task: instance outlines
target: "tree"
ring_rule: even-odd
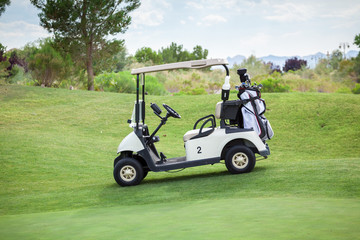
[[[0,17],[4,11],[5,13],[5,9],[6,5],[10,5],[10,0],[0,0]]]
[[[334,50],[331,55],[329,61],[330,66],[335,70],[339,68],[339,65],[340,63],[343,59],[343,55],[341,51],[337,49],[338,50]]]
[[[178,62],[182,60],[183,60],[185,54],[183,54],[183,45],[177,45],[176,43],[172,42],[170,46],[165,48],[161,48],[161,49],[159,52],[162,56],[164,63],[169,63]]]
[[[53,43],[51,39],[46,39],[40,43],[39,48],[34,48],[31,54],[28,59],[29,63],[29,68],[33,76],[37,81],[37,85],[43,85],[46,87],[51,87],[56,80],[58,84],[65,78],[70,75],[70,70],[72,63],[70,56],[62,57],[60,53],[53,47]]]
[[[305,60],[299,59],[296,57],[289,59],[286,60],[285,65],[283,68],[284,73],[285,72],[288,72],[290,70],[294,71],[299,70],[302,68],[307,66],[307,61]]]
[[[8,59],[6,55],[5,57],[6,47],[4,46],[0,43],[0,81],[3,78],[7,78],[9,74],[8,75],[8,70],[7,70],[10,65],[10,62],[9,64]]]
[[[162,56],[155,51],[148,47],[144,47],[142,48],[137,50],[135,54],[135,57],[139,63],[144,63],[150,61],[155,64],[161,64],[162,62]]]
[[[358,34],[355,36],[354,43],[354,44],[358,46],[360,49],[360,34]]]
[[[206,49],[202,50],[204,49],[199,45],[196,45],[193,49],[192,56],[193,54],[193,59],[195,60],[206,59],[208,55],[208,50]]]
[[[131,22],[131,17],[128,13],[140,6],[140,0],[109,0],[105,1],[101,0],[64,0],[60,1],[52,0],[31,0],[31,3],[36,7],[41,10],[40,17],[40,24],[50,32],[54,33],[55,39],[65,45],[76,45],[81,52],[83,65],[86,69],[88,77],[88,90],[94,90],[94,58],[97,53],[103,49],[107,49],[115,41],[107,41],[106,36],[125,32]]]
[[[208,54],[208,50],[206,49],[203,50],[202,46],[196,45],[194,48],[192,53],[185,49],[183,49],[183,45],[179,45],[173,42],[172,41],[171,45],[158,51],[158,54],[161,55],[164,63],[171,63],[176,62],[193,60],[204,59],[206,58]]]

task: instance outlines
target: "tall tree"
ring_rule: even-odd
[[[158,55],[162,56],[163,62],[166,63],[171,63],[175,62],[193,60],[204,59],[206,58],[208,54],[208,50],[207,49],[203,49],[200,45],[196,45],[193,49],[193,52],[190,53],[189,51],[183,48],[183,45],[179,45],[173,42],[172,41],[171,45],[158,51]]]
[[[0,0],[0,17],[5,10],[6,5],[10,5],[10,0]]]
[[[94,56],[103,49],[107,49],[114,42],[106,40],[106,36],[125,32],[131,22],[130,12],[140,6],[140,0],[64,0],[60,1],[54,0],[31,0],[32,4],[41,10],[40,17],[40,24],[50,32],[54,33],[55,39],[66,44],[76,45],[84,56],[83,61],[88,77],[88,90],[94,90]],[[102,54],[97,54],[101,56]]]
[[[142,48],[137,50],[135,54],[135,57],[138,62],[140,62],[144,63],[150,61],[152,61],[153,64],[161,64],[162,62],[162,56],[155,51],[153,50],[149,47],[144,47]]]
[[[196,45],[193,49],[193,54],[192,52],[193,57],[195,60],[206,59],[208,55],[208,50],[206,49],[203,50],[202,46],[198,45]]]

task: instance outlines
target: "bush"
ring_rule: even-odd
[[[11,84],[17,84],[28,85],[32,85],[34,84],[34,80],[32,78],[30,72],[26,73],[23,68],[18,66],[19,65],[14,65],[10,72],[10,77],[7,78],[7,82]]]
[[[356,84],[355,88],[353,89],[352,90],[353,93],[356,94],[360,94],[360,84]]]
[[[115,73],[115,72],[108,73],[104,73],[97,76],[96,76],[94,81],[96,90],[111,92],[126,93],[135,93],[136,89],[136,84],[132,76],[129,71],[126,71],[122,72]]]
[[[351,95],[352,91],[351,92],[350,88],[346,87],[342,87],[338,89],[337,88],[336,93],[349,94],[350,93]]]
[[[147,93],[153,95],[165,95],[168,93],[165,88],[163,84],[159,82],[159,81],[156,77],[149,75],[145,77],[145,88]]]
[[[99,91],[115,92],[122,93],[136,93],[136,76],[132,75],[129,71],[124,71],[116,73],[114,72],[108,73],[104,73],[96,76],[95,81],[95,89]],[[159,82],[157,78],[148,74],[145,78],[146,83],[145,84],[145,90],[148,94],[155,95],[163,95],[168,94],[163,84]]]
[[[269,78],[267,79],[262,81],[261,83],[263,86],[262,91],[265,92],[288,92],[290,91],[290,87],[288,85],[281,83],[280,79],[277,79]]]

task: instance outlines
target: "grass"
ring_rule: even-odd
[[[266,115],[273,127],[276,136],[269,143],[272,153],[268,160],[257,162],[253,173],[238,175],[230,175],[223,164],[188,169],[178,173],[150,173],[138,187],[120,188],[112,177],[113,162],[118,144],[131,130],[125,120],[130,118],[134,99],[133,95],[4,85],[0,89],[0,239],[90,239],[122,237],[122,239],[147,238],[152,239],[183,238],[270,239],[354,239],[359,235],[360,215],[359,187],[360,151],[360,96],[345,94],[304,93],[264,94],[268,109]],[[181,114],[182,119],[170,119],[159,133],[161,140],[156,147],[170,157],[184,155],[182,136],[198,118],[213,112],[220,95],[176,96],[172,97],[148,96],[147,102],[166,103]],[[148,108],[146,120],[151,130],[156,127],[159,120]]]

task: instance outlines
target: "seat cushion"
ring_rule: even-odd
[[[194,137],[199,134],[200,129],[195,129],[191,130],[185,133],[185,135],[183,137],[183,141],[185,142],[189,140],[193,137]],[[205,132],[209,130],[212,130],[212,128],[204,128],[203,127],[202,132]]]
[[[224,102],[218,102],[216,105],[215,113],[215,117],[218,119],[222,118],[221,117],[222,103]]]

